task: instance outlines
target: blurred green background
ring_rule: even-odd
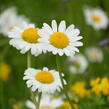
[[[109,27],[105,30],[96,31],[90,26],[86,24],[84,16],[83,10],[85,6],[97,7],[101,7],[104,11],[106,11],[107,15],[109,15],[109,0],[0,0],[0,12],[12,6],[12,7],[15,6],[16,7],[19,14],[20,15],[24,15],[28,18],[29,18],[31,22],[35,23],[38,27],[42,28],[42,23],[46,22],[46,23],[50,24],[52,19],[56,19],[59,23],[61,20],[65,20],[67,23],[67,25],[74,24],[78,28],[79,28],[83,37],[82,42],[83,40],[84,46],[80,48],[80,52],[84,54],[85,47],[86,48],[90,46],[94,46],[99,47],[99,42],[104,39],[109,38]],[[26,54],[24,55],[20,54],[20,52],[13,47],[10,46],[8,43],[3,46],[0,46],[0,54],[1,58],[3,55],[3,61],[9,64],[10,65],[12,70],[10,76],[9,80],[5,82],[3,82],[4,94],[3,93],[5,100],[4,98],[5,108],[3,109],[12,109],[12,104],[19,102],[26,102],[24,101],[30,98],[29,93],[25,83],[26,82],[22,80],[24,71],[26,68]],[[102,48],[101,49],[103,50],[104,58],[102,63],[89,63],[89,68],[88,66],[87,72],[89,72],[88,75],[78,75],[80,74],[69,76],[68,67],[67,63],[66,62],[66,56],[62,57],[62,62],[61,60],[63,72],[65,73],[68,83],[71,84],[75,81],[83,80],[87,81],[92,78],[94,77],[98,77],[109,76],[109,53]],[[32,56],[32,66],[36,68],[41,68],[45,66],[49,67],[50,68],[56,68],[55,58],[56,57],[50,54],[43,54],[37,57]],[[7,38],[0,34],[0,35],[0,39]]]

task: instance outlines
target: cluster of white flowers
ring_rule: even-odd
[[[0,32],[11,39],[9,43],[11,45],[17,49],[20,50],[20,53],[24,54],[30,51],[32,55],[37,56],[43,53],[51,52],[54,55],[64,56],[62,55],[71,56],[67,59],[70,63],[70,71],[74,73],[82,73],[87,69],[88,63],[87,59],[81,54],[76,55],[74,56],[75,53],[79,51],[78,47],[82,46],[84,44],[78,40],[82,40],[82,36],[80,36],[80,32],[72,23],[70,26],[66,27],[66,23],[64,20],[59,23],[59,26],[56,21],[57,20],[52,20],[51,25],[50,27],[47,23],[43,23],[43,24],[42,28],[38,28],[33,24],[29,24],[29,20],[23,16],[21,16],[17,15],[16,9],[12,7],[4,11],[0,16]],[[30,88],[34,93],[37,89],[37,91],[42,93],[44,94],[53,93],[56,91],[60,91],[61,88],[63,88],[60,77],[59,73],[61,73],[61,72],[54,70],[50,70],[46,67],[45,66],[42,70],[38,69],[30,68],[26,69],[24,75],[23,80],[26,80],[27,87]],[[86,20],[88,24],[93,26],[96,30],[102,29],[106,29],[108,25],[108,18],[103,10],[99,9],[100,8],[94,9],[88,8],[90,9],[85,9],[84,13],[85,13]],[[60,98],[56,99],[51,99],[50,95],[46,95],[42,97],[40,105],[40,109],[53,109],[61,105],[62,105],[63,101]],[[98,62],[102,61],[103,57],[103,52],[98,49],[91,47],[93,48],[88,48],[86,51],[88,58],[91,62]],[[32,109],[36,109],[35,105],[30,101],[27,101],[27,106]],[[66,82],[62,77],[62,79],[65,85],[67,83]],[[36,100],[38,99],[36,96]],[[64,76],[64,74],[61,75]]]
[[[22,23],[20,27],[18,26],[16,26],[8,33],[8,37],[11,38],[10,43],[9,41],[10,45],[11,45],[17,49],[20,50],[21,53],[24,54],[30,51],[32,55],[37,56],[40,54],[48,52],[50,52],[55,55],[57,54],[61,56],[62,56],[65,54],[67,56],[73,55],[76,53],[74,52],[79,52],[78,46],[82,46],[84,44],[78,40],[82,39],[82,36],[79,36],[80,32],[78,28],[77,30],[73,24],[66,28],[66,23],[65,21],[61,21],[58,27],[56,20],[52,20],[51,24],[51,28],[48,24],[44,23],[42,28],[41,29],[37,27],[36,28],[34,24],[29,24],[25,22]],[[38,69],[30,68],[26,69],[24,75],[23,80],[26,80],[27,87],[31,89],[34,93],[36,90],[40,93],[47,94],[51,94],[55,92],[55,91],[59,91],[64,87],[63,85],[64,84],[66,84],[66,82],[63,78],[64,74],[61,72],[54,70],[50,70],[46,67],[45,66],[42,70]],[[45,106],[50,106],[50,109],[53,109],[54,107],[51,108],[53,102],[52,103],[49,98],[48,95],[46,99],[47,103],[44,105],[44,103],[45,102],[42,102],[43,105],[39,105],[43,107],[39,107],[42,109],[48,108]],[[34,109],[35,107],[35,105],[30,102],[27,102],[27,105]],[[62,79],[61,81],[59,73],[61,73],[62,77]],[[57,102],[60,100],[55,100],[55,107]],[[51,102],[51,104],[51,105],[49,104],[50,105],[46,104]],[[62,82],[63,80],[63,84],[62,85]],[[43,99],[41,100],[43,101]],[[45,98],[44,99],[45,101]]]
[[[38,28],[33,24],[29,24],[27,19],[25,17],[19,16],[16,13],[16,12],[15,8],[10,8],[3,12],[0,17],[0,32],[7,36],[8,33],[8,37],[12,39],[8,42],[14,47],[19,50],[20,50],[20,53],[24,54],[30,51],[32,55],[37,56],[40,54],[50,52],[55,55],[64,56],[62,55],[71,56],[67,59],[70,63],[69,68],[70,66],[70,71],[73,73],[82,73],[86,70],[88,66],[88,62],[86,58],[81,54],[75,55],[74,57],[75,52],[79,52],[78,46],[79,47],[83,45],[84,44],[78,40],[82,40],[82,36],[80,36],[80,32],[72,23],[70,26],[66,27],[66,23],[65,21],[61,21],[58,26],[57,21],[53,20],[52,19],[51,26],[44,22],[42,28]],[[26,80],[27,87],[31,89],[34,93],[36,90],[45,94],[49,93],[53,93],[56,91],[60,91],[61,88],[63,88],[59,75],[60,72],[59,72],[55,70],[49,70],[48,68],[44,67],[42,70],[38,69],[30,68],[26,69],[24,75],[23,80]],[[105,29],[108,25],[108,18],[105,13],[101,9],[97,8],[98,9],[85,9],[85,14],[86,20],[88,24],[93,26],[97,30],[101,29]],[[63,103],[60,99],[52,100],[48,95],[44,97],[42,97],[41,102],[40,108],[43,109],[47,108],[52,109],[57,108],[55,107]],[[88,48],[86,51],[89,60],[92,62],[102,61],[103,57],[102,51],[98,49],[94,48]],[[35,109],[35,105],[32,102],[28,101],[26,103],[29,108]],[[66,82],[63,78],[64,84],[66,84]]]
[[[36,56],[42,53],[42,52],[46,53],[47,51],[50,52],[51,52],[56,55],[57,54],[59,54],[61,56],[65,54],[66,56],[70,56],[71,55],[76,53],[74,52],[79,52],[78,46],[82,46],[84,44],[78,40],[82,39],[82,36],[79,36],[80,32],[79,29],[75,29],[73,24],[71,25],[67,28],[66,27],[65,21],[61,21],[58,28],[56,21],[54,19],[52,22],[52,26],[51,28],[48,24],[44,23],[42,28],[41,29],[37,28],[35,28],[34,24],[28,24],[24,23],[22,24],[22,28],[16,26],[10,33],[9,31],[9,37],[12,38],[10,42],[10,46],[11,45],[15,47],[19,50],[22,52],[20,53],[25,53],[30,50],[31,50],[31,54],[35,55]]]
[[[51,28],[48,24],[44,23],[42,28],[40,29],[34,26],[36,25],[32,24],[29,24],[25,22],[22,23],[22,27],[16,26],[8,33],[8,37],[11,38],[10,43],[9,41],[10,45],[11,45],[17,49],[20,50],[21,53],[24,54],[27,52],[31,51],[31,54],[35,56],[39,56],[38,55],[43,53],[50,52],[55,55],[57,54],[61,56],[62,56],[65,54],[67,56],[73,55],[76,53],[74,52],[79,52],[79,50],[77,47],[81,46],[84,44],[78,40],[82,39],[82,36],[79,36],[80,32],[78,28],[77,30],[73,24],[66,28],[66,23],[65,21],[61,21],[58,27],[56,20],[52,20],[51,24]],[[55,70],[49,70],[49,69],[45,67],[41,70],[39,69],[29,68],[26,70],[25,71],[24,75],[23,80],[26,80],[27,87],[32,89],[31,90],[34,92],[37,90],[39,93],[48,94],[48,93],[51,94],[55,92],[56,91],[61,91],[59,90],[65,87],[62,84],[66,85],[66,81],[63,78],[64,74],[63,73]],[[45,106],[50,106],[49,108],[52,109],[54,109],[54,107],[51,107],[53,102],[50,101],[49,97],[47,96],[45,104],[39,106],[43,106],[39,108],[43,109],[46,109],[47,107]],[[30,102],[27,102],[27,105],[34,109],[35,107],[35,105]],[[57,102],[60,100],[55,100],[55,107]],[[49,99],[49,103],[52,102],[50,103],[52,104],[47,105]],[[59,73],[61,73],[61,77],[60,75]],[[63,81],[63,84],[62,83]]]

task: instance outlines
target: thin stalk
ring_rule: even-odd
[[[40,103],[42,95],[42,92],[40,92],[38,96],[38,109],[40,109]]]
[[[31,66],[31,56],[30,52],[28,52],[27,57],[27,68],[30,68]]]
[[[30,68],[31,66],[31,56],[30,52],[28,52],[27,57],[27,68]],[[32,100],[34,103],[37,108],[38,106],[38,105],[36,101],[36,98],[34,94],[30,88],[30,92],[32,99]]]
[[[30,88],[30,91],[33,103],[36,105],[34,106],[38,107],[38,105],[36,101],[36,96],[35,98],[34,94]],[[37,109],[38,108],[36,108],[36,109]]]
[[[66,86],[65,86],[62,74],[60,63],[59,57],[60,56],[56,55],[56,59],[57,69],[59,72],[59,74],[61,82],[63,89],[64,95],[65,93],[66,98],[71,106],[72,108],[73,109],[74,109],[73,106],[72,102],[69,97],[66,90]]]

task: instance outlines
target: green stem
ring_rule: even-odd
[[[30,91],[33,103],[36,105],[34,106],[38,107],[38,105],[36,101],[36,96],[35,98],[34,94],[30,88]],[[36,109],[37,109],[38,108],[36,108]]]
[[[5,107],[4,102],[4,97],[3,88],[4,90],[3,85],[3,81],[0,81],[1,85],[0,83],[1,87],[0,89],[1,89],[0,93],[1,91],[1,109],[5,109],[4,105]]]
[[[27,68],[30,68],[31,66],[31,56],[30,52],[28,52],[27,57]]]
[[[28,52],[27,57],[27,68],[30,68],[31,66],[31,56],[30,52]],[[34,103],[37,108],[38,106],[38,105],[36,101],[36,98],[34,94],[30,88],[30,92],[31,94],[32,100]]]
[[[42,95],[42,92],[40,92],[38,96],[38,109],[40,109],[39,106],[40,108],[40,103]]]
[[[72,108],[73,109],[73,105],[72,102],[69,97],[66,90],[66,86],[65,86],[62,74],[60,63],[59,57],[60,56],[56,55],[56,59],[57,69],[59,72],[59,74],[61,82],[63,89],[64,95],[65,93],[66,98],[71,106]]]

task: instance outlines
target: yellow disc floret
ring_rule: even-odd
[[[94,51],[90,54],[93,59],[97,59],[98,57],[98,56],[97,52]]]
[[[54,82],[54,78],[52,74],[50,72],[46,71],[40,71],[42,72],[38,72],[35,76],[36,80],[37,80],[42,83],[45,84],[49,84],[53,82]]]
[[[57,48],[65,48],[69,43],[69,38],[67,37],[68,36],[61,32],[56,32],[50,36],[50,40],[49,38],[51,44]]]
[[[38,34],[38,29],[34,28],[29,28],[25,30],[24,30],[22,34],[22,36],[23,40],[24,40],[30,43],[37,43],[38,38],[40,38],[40,36]]]
[[[93,21],[96,22],[100,22],[101,20],[102,19],[98,16],[92,16]]]
[[[80,68],[80,64],[81,64],[79,60],[77,60],[73,62],[73,65],[78,68]]]

